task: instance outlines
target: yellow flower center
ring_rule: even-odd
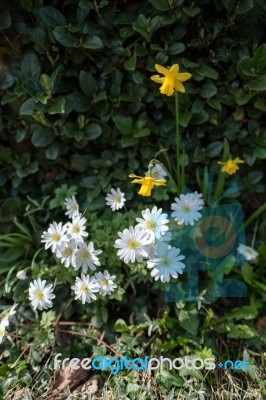
[[[80,253],[80,258],[84,261],[90,258],[90,253],[87,251],[85,250]]]
[[[102,278],[101,285],[102,286],[107,286],[108,285],[108,281],[105,277],[103,280]]]
[[[162,265],[165,267],[169,267],[170,265],[170,260],[167,258],[163,258],[161,261]]]
[[[115,197],[115,199],[114,199],[116,203],[120,203],[121,201],[121,197]]]
[[[87,293],[89,290],[89,286],[86,284],[82,284],[82,287],[81,285],[80,289],[82,293]]]
[[[152,230],[153,229],[156,227],[156,223],[153,221],[151,220],[147,222],[146,225],[147,228]]]
[[[226,172],[229,174],[233,174],[237,171],[238,167],[232,160],[230,160],[226,162],[225,167],[224,167]]]
[[[160,92],[165,95],[170,96],[174,93],[174,83],[175,77],[171,75],[167,75],[169,76],[165,77],[164,81],[161,87],[160,88]]]
[[[63,251],[63,255],[66,257],[70,257],[73,253],[72,249],[68,248],[67,248]]]
[[[34,295],[35,299],[39,301],[42,300],[43,300],[44,296],[44,295],[43,291],[39,290],[37,290]]]
[[[77,225],[73,225],[72,230],[73,233],[78,234],[80,231],[80,227]]]
[[[53,233],[55,234],[52,234],[52,239],[56,242],[60,241],[61,239],[61,234],[57,233]]]
[[[3,337],[5,332],[4,329],[0,328],[0,337]]]
[[[137,241],[132,239],[133,240],[129,240],[127,244],[128,244],[128,248],[130,249],[134,249],[138,248],[139,245]]]
[[[183,207],[183,212],[187,213],[191,211],[191,206],[186,205],[186,206]]]

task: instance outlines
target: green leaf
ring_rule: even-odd
[[[222,152],[224,145],[222,141],[214,141],[208,145],[206,149],[206,154],[207,152],[208,157],[212,158],[218,156]]]
[[[167,0],[149,0],[149,1],[154,7],[156,9],[160,11],[165,11],[169,10],[169,1]]]
[[[240,1],[239,1],[236,7],[236,14],[243,14],[247,12],[252,8],[253,8],[253,0],[242,0]]]
[[[119,131],[125,135],[129,135],[132,131],[133,129],[133,125],[132,118],[130,117],[125,117],[121,115],[118,115],[112,118],[116,126],[119,130]]]
[[[85,71],[81,70],[79,76],[79,83],[81,88],[84,93],[90,96],[95,95],[96,92],[98,88],[97,82],[95,78],[94,78],[92,74]]]
[[[24,75],[26,78],[30,77],[38,79],[40,75],[41,71],[39,60],[35,52],[31,51],[27,51],[29,52],[26,52],[23,58],[21,66],[21,70]]]
[[[261,99],[259,99],[254,103],[254,107],[262,111],[266,111],[266,101]]]
[[[250,339],[258,335],[257,331],[253,328],[247,325],[237,325],[229,324],[229,331],[227,334],[228,338],[237,339]]]
[[[254,67],[257,73],[265,70],[266,68],[266,44],[263,44],[257,48],[254,55],[253,60]]]
[[[137,138],[136,138],[132,136],[123,136],[121,139],[121,146],[124,147],[129,147],[137,145],[138,141]]]
[[[95,36],[89,36],[84,40],[82,41],[81,46],[88,49],[92,49],[95,50],[103,48],[103,43],[101,39],[97,36],[93,35]]]
[[[54,138],[53,132],[49,129],[45,127],[39,126],[41,127],[37,127],[34,131],[31,140],[33,145],[37,147],[45,147],[52,143]]]
[[[136,66],[136,53],[134,51],[133,55],[124,63],[125,70],[126,69],[130,71],[134,71]]]
[[[84,132],[84,138],[88,140],[92,140],[98,138],[102,133],[102,127],[99,125],[95,123],[90,123],[85,127]]]
[[[248,93],[241,89],[238,89],[236,92],[236,101],[238,105],[244,105],[248,103],[249,101],[253,96],[251,93]]]
[[[6,29],[10,27],[12,22],[11,19],[10,13],[7,11],[3,12],[0,16],[0,30],[2,30]]]
[[[206,98],[207,99],[214,96],[217,92],[217,87],[210,83],[205,83],[200,89],[200,94],[202,98]]]
[[[175,42],[177,43],[173,43],[169,46],[168,53],[172,55],[176,55],[182,53],[186,48],[186,47],[183,43],[179,42]]]
[[[248,82],[248,86],[250,89],[259,91],[262,90],[266,90],[266,74],[264,74],[258,77],[253,80],[251,80]]]
[[[193,17],[197,15],[201,12],[201,9],[198,7],[183,7],[183,11],[190,16]]]
[[[202,65],[195,69],[195,72],[202,76],[212,79],[217,80],[219,76],[218,72],[214,69],[206,65]]]
[[[196,335],[197,333],[199,323],[198,318],[198,312],[196,308],[194,308],[190,310],[185,310],[183,309],[179,311],[178,318],[180,325],[188,332],[193,335]]]
[[[56,40],[62,45],[66,47],[70,47],[79,48],[80,46],[80,40],[77,38],[64,27],[58,26],[60,27],[56,27],[53,31],[53,34]]]
[[[132,136],[137,137],[144,137],[150,135],[150,129],[148,128],[144,128],[139,130]]]
[[[150,40],[151,34],[149,31],[149,25],[148,21],[144,15],[142,14],[140,14],[136,22],[133,23],[133,29],[140,33],[148,42]]]
[[[48,25],[50,27],[55,28],[59,26],[66,25],[66,20],[62,13],[57,9],[50,6],[46,6],[41,8],[38,10],[40,16],[44,23]]]
[[[114,331],[117,332],[121,333],[126,332],[130,331],[129,330],[129,329],[126,323],[123,319],[119,319],[115,322],[114,327]]]
[[[14,79],[12,75],[4,72],[2,71],[0,71],[0,89],[5,89],[13,85],[14,81]]]
[[[35,110],[36,104],[35,100],[31,98],[29,99],[27,99],[21,106],[19,111],[20,115],[33,115]]]
[[[266,147],[264,146],[259,146],[261,147],[257,147],[253,150],[253,154],[257,157],[255,158],[262,159],[266,159]]]
[[[58,156],[59,152],[59,148],[57,144],[55,143],[53,144],[46,149],[45,154],[46,158],[50,160],[56,160]]]
[[[62,113],[65,113],[65,98],[60,98],[62,99],[57,99],[55,103],[49,108],[48,113],[51,115]]]

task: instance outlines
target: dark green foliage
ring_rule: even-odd
[[[181,0],[161,1],[153,0],[136,3],[128,1],[55,1],[51,2],[14,0],[3,6],[0,17],[1,41],[1,65],[0,86],[2,97],[0,162],[2,166],[0,180],[2,197],[27,194],[33,195],[52,194],[55,188],[65,182],[70,182],[89,190],[86,206],[92,210],[103,207],[103,193],[111,186],[122,186],[131,199],[134,190],[127,180],[127,174],[134,172],[144,174],[148,161],[162,148],[166,148],[172,166],[174,142],[173,98],[160,95],[157,84],[150,80],[156,62],[165,66],[179,63],[182,71],[191,72],[193,77],[186,85],[186,94],[180,97],[181,147],[189,158],[191,170],[207,164],[212,171],[217,171],[216,161],[222,155],[222,140],[225,135],[230,140],[232,156],[244,157],[248,165],[242,168],[243,174],[257,161],[256,170],[262,169],[266,153],[266,133],[262,123],[266,108],[265,96],[266,80],[266,45],[262,43],[266,17],[264,1],[258,0],[240,1],[223,0],[190,2]],[[263,190],[260,184],[253,186],[248,178],[244,186],[245,193]],[[191,186],[195,180],[189,170]],[[159,158],[165,163],[164,153]]]

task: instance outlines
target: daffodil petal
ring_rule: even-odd
[[[178,74],[179,70],[179,65],[178,64],[174,64],[170,69],[169,72],[174,74]]]
[[[165,179],[161,179],[159,180],[155,180],[154,179],[153,184],[156,186],[166,185],[166,180]]]
[[[169,74],[169,70],[166,68],[157,64],[156,63],[155,67],[158,72],[166,76]]]
[[[185,72],[186,73],[178,73],[177,78],[180,82],[183,82],[191,78],[193,76],[189,73]]]
[[[142,184],[143,183],[143,179],[135,179],[130,183],[137,183]]]
[[[143,179],[143,177],[135,175],[136,174],[130,174],[129,177],[132,178],[138,178]]]
[[[178,92],[185,93],[185,89],[182,83],[177,79],[175,79],[174,87]]]
[[[151,77],[151,81],[152,80],[158,83],[163,83],[165,78],[163,77],[158,76],[160,75],[155,75]]]
[[[238,156],[237,158],[232,161],[235,163],[240,164],[245,163],[245,161],[240,159]]]

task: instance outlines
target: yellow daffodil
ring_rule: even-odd
[[[240,159],[238,156],[237,158],[233,159],[235,160],[230,159],[225,162],[218,161],[220,162],[217,163],[223,165],[222,170],[222,172],[224,172],[230,175],[234,174],[238,169],[239,171],[239,166],[236,164],[240,164],[245,163],[245,161]]]
[[[178,91],[178,92],[185,93],[185,89],[182,83],[183,82],[191,78],[191,74],[186,72],[184,73],[179,73],[179,66],[178,64],[174,64],[173,66],[168,69],[164,67],[157,64],[156,63],[155,67],[158,72],[163,75],[165,76],[163,77],[158,76],[160,75],[155,75],[151,77],[152,80],[158,83],[162,83],[162,86],[160,88],[160,92],[165,95],[170,96],[174,93],[174,89]]]
[[[154,186],[159,186],[166,185],[166,180],[164,179],[159,179],[157,180],[153,178],[150,176],[141,177],[134,174],[130,174],[129,177],[132,178],[136,178],[138,179],[134,179],[131,183],[137,183],[141,184],[141,188],[139,192],[137,193],[143,196],[151,196],[151,190],[152,190]]]

